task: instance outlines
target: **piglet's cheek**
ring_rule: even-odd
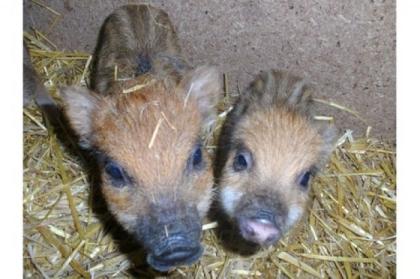
[[[288,213],[286,223],[286,229],[288,229],[294,225],[301,217],[303,213],[303,209],[301,207],[295,206],[291,206]]]
[[[197,208],[200,218],[203,218],[207,213],[209,209],[213,195],[213,183],[214,185],[213,176],[211,175],[210,168],[200,175],[194,183],[193,186],[194,191],[188,195],[191,195],[187,199],[196,203]]]
[[[200,218],[203,218],[207,213],[210,207],[212,196],[211,189],[209,189],[204,195],[202,199],[199,202],[197,206],[197,208]]]
[[[106,201],[113,211],[118,211],[123,212],[127,210],[129,205],[130,205],[130,193],[127,192],[129,191],[120,190],[116,190],[112,188],[112,186],[107,185],[103,185],[102,190],[102,192]]]
[[[234,211],[239,201],[243,194],[243,193],[228,186],[221,190],[221,199],[222,205],[226,212],[227,213],[231,216],[233,216]]]

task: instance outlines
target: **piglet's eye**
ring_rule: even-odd
[[[201,164],[202,160],[202,152],[201,148],[197,148],[193,154],[193,160],[192,162],[193,166],[197,166]]]
[[[249,151],[245,150],[241,150],[243,151],[238,151],[233,161],[233,167],[234,171],[238,172],[243,171],[250,168],[252,164],[252,157]]]
[[[203,167],[204,161],[203,163],[203,158],[202,149],[201,145],[197,145],[194,149],[188,160],[188,164],[190,169],[195,170],[201,170]]]
[[[126,185],[127,185],[127,179],[124,171],[121,166],[120,166],[116,163],[112,161],[110,161],[105,163],[105,170],[106,174],[110,177],[111,183],[114,187],[120,188]]]
[[[309,171],[304,172],[302,175],[301,175],[299,179],[299,183],[302,188],[307,189],[308,187],[309,181],[311,177],[311,172]]]

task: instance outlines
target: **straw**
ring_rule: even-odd
[[[355,137],[350,127],[339,138],[329,163],[313,181],[311,191],[313,199],[307,214],[295,228],[282,238],[278,244],[248,257],[232,253],[225,249],[216,235],[217,222],[205,221],[203,227],[203,255],[199,262],[189,267],[179,267],[170,272],[168,277],[176,278],[395,278],[396,270],[396,176],[395,163],[396,151],[394,145],[374,138],[372,128],[368,128],[365,137]],[[110,230],[101,220],[109,218],[107,211],[103,216],[92,213],[91,188],[81,158],[69,151],[51,130],[35,106],[24,109],[24,171],[23,184],[24,246],[23,257],[25,277],[42,278],[109,278],[113,276],[120,278],[136,278],[131,271],[136,270],[141,277],[156,276],[156,272],[133,260],[133,251],[126,255],[119,248],[119,242],[112,237]],[[68,85],[86,86],[85,81],[90,73],[91,54],[78,52],[62,52],[54,49],[45,36],[25,34],[33,64],[51,95],[60,103],[56,87]],[[218,106],[219,116],[213,128],[205,138],[206,148],[213,152],[215,139],[227,113],[231,108],[232,92],[230,92],[224,75],[226,95]],[[174,128],[166,115],[162,115],[148,144],[151,148],[163,121]],[[323,102],[357,117],[357,113],[333,102]],[[320,120],[332,121],[333,116],[321,116]]]

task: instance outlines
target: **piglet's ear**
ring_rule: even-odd
[[[302,106],[300,107],[308,106],[311,104],[312,100],[312,90],[311,86],[304,80],[302,79],[294,82],[290,89],[290,94],[287,99],[288,104],[292,105],[293,106]]]
[[[64,112],[66,116],[69,121],[71,126],[76,133],[80,139],[80,145],[85,148],[89,148],[90,147],[92,127],[92,113],[97,107],[98,103],[98,99],[94,93],[85,88],[81,87],[74,86],[60,89],[60,94],[62,98],[64,105]]]
[[[222,85],[223,87],[222,77],[218,70],[214,67],[208,66],[201,66],[190,72],[183,78],[177,90],[181,90],[185,95],[184,104],[191,100],[195,99],[198,105],[198,108],[202,115],[203,124],[206,128],[214,123],[216,116],[216,106],[222,93]]]

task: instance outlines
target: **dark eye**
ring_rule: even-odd
[[[188,161],[189,161],[189,165],[191,169],[196,170],[201,170],[203,167],[203,158],[202,149],[201,145],[197,145],[194,149]]]
[[[299,182],[300,186],[301,186],[306,189],[308,186],[309,181],[311,177],[311,172],[309,171],[307,171],[303,173],[300,177]]]
[[[233,170],[237,172],[245,170],[251,167],[252,161],[252,157],[249,151],[243,150],[242,151],[238,151],[233,161]]]
[[[105,164],[105,171],[109,177],[111,181],[112,185],[119,188],[125,186],[127,183],[127,181],[125,173],[121,166],[120,167],[117,163],[110,161]]]

